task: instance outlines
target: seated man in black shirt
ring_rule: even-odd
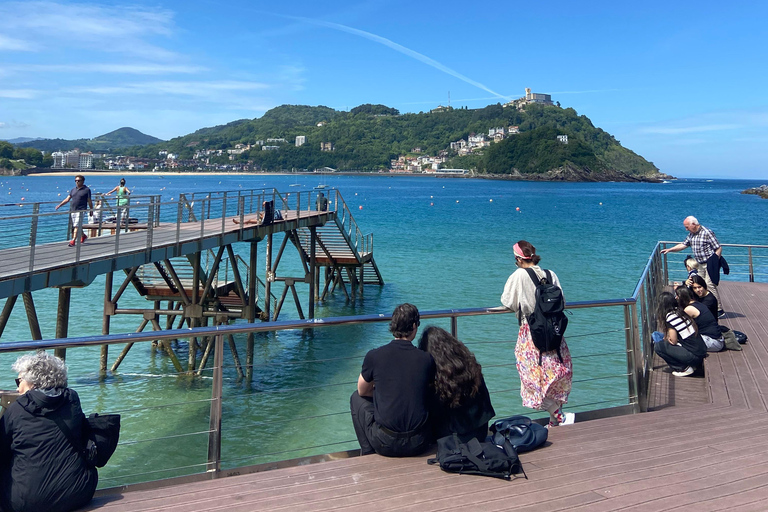
[[[432,392],[429,388],[435,377],[435,364],[431,355],[415,347],[411,342],[415,338],[419,324],[419,314],[416,307],[406,303],[398,306],[393,313],[389,328],[396,339],[385,345],[370,351],[365,356],[357,388],[350,400],[353,423],[360,446],[362,455],[374,453],[394,457],[418,455],[424,452],[432,442],[428,411]]]

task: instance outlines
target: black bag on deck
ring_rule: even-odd
[[[86,420],[84,429],[87,434],[86,446],[84,448],[79,439],[73,433],[62,419],[56,416],[51,416],[50,420],[54,421],[67,438],[74,448],[78,451],[88,464],[97,467],[104,467],[114,452],[118,443],[120,427],[120,415],[116,414],[99,415],[98,413],[92,413]]]
[[[734,332],[736,339],[739,344],[743,344],[747,343],[748,339],[747,335],[743,332],[734,330],[733,332]]]
[[[564,333],[567,327],[568,320],[564,312],[565,303],[561,288],[552,283],[550,270],[544,270],[545,278],[539,279],[534,270],[527,268],[526,270],[536,286],[534,311],[526,317],[534,344],[539,351],[539,364],[541,364],[541,356],[542,352],[557,351],[559,362],[564,362],[560,353],[560,347]]]
[[[546,442],[548,435],[548,429],[537,423],[531,422],[530,418],[521,415],[518,415],[507,418],[498,420],[493,423],[490,428],[492,440],[497,445],[504,446],[508,441],[517,453],[523,453],[537,448]]]
[[[720,330],[722,334],[724,340],[725,348],[729,350],[741,351],[742,349],[741,345],[737,341],[734,331],[723,325],[719,325]]]
[[[119,440],[120,424],[120,415],[116,414],[109,414],[101,415],[97,413],[93,413],[87,419],[89,431],[89,440],[86,452],[93,452],[92,443],[95,448],[95,454],[88,453],[89,461],[97,467],[104,467],[115,451]]]
[[[457,433],[437,439],[437,456],[426,461],[431,465],[438,463],[443,471],[450,472],[495,477],[509,480],[511,476],[521,473],[527,478],[515,450],[510,447],[503,449],[490,442],[480,442],[475,438],[470,439],[467,443],[461,443]]]

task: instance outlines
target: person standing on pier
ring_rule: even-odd
[[[661,254],[681,251],[688,247],[692,249],[693,255],[699,265],[698,273],[705,281],[710,292],[715,296],[721,308],[718,312],[718,317],[724,317],[724,312],[715,281],[719,282],[719,275],[721,264],[721,258],[722,248],[713,231],[699,224],[697,217],[689,216],[684,219],[684,227],[689,233],[684,241],[672,247],[661,250]]]
[[[535,246],[524,240],[520,240],[513,247],[517,269],[507,280],[500,302],[507,308],[518,313],[519,330],[515,351],[517,368],[521,381],[521,394],[523,406],[535,409],[548,411],[550,415],[549,427],[572,424],[575,420],[575,413],[563,413],[562,407],[567,401],[572,385],[572,363],[570,353],[564,337],[559,352],[553,350],[541,353],[534,344],[526,317],[534,311],[536,296],[536,287],[528,272],[530,268],[541,280],[545,275],[545,271],[538,266],[541,257],[535,253]],[[561,288],[557,274],[549,270],[553,284]]]
[[[389,328],[395,339],[389,343],[368,352],[364,359],[356,390],[349,399],[354,429],[361,448],[361,455],[376,453],[391,457],[401,457],[419,455],[427,449],[432,441],[432,427],[429,414],[432,392],[430,386],[435,380],[436,367],[432,355],[419,349],[412,344],[420,324],[418,308],[406,302],[398,306],[393,313]]]
[[[68,246],[74,247],[78,236],[80,236],[80,244],[84,243],[88,237],[82,231],[81,217],[83,222],[87,221],[82,215],[89,210],[94,210],[91,194],[91,190],[84,184],[85,180],[84,175],[75,175],[75,182],[76,186],[70,190],[67,197],[59,204],[55,208],[56,211],[62,206],[70,202],[71,214],[70,215],[73,227],[73,237]]]
[[[110,195],[115,192],[117,193],[117,198],[116,205],[119,207],[123,207],[129,205],[129,197],[131,193],[129,189],[125,185],[126,181],[123,177],[119,182],[120,184],[105,194],[109,196]]]

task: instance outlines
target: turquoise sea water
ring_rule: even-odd
[[[556,270],[569,302],[630,297],[656,240],[682,240],[684,216],[694,214],[725,243],[768,244],[767,201],[738,193],[761,182],[720,180],[682,180],[661,184],[593,183],[549,183],[378,176],[146,176],[126,176],[133,194],[163,194],[163,201],[177,198],[179,193],[274,187],[282,191],[308,190],[320,183],[339,189],[363,232],[374,234],[374,256],[386,282],[385,287],[368,286],[361,298],[348,302],[340,290],[316,309],[317,317],[391,312],[401,302],[412,302],[422,310],[496,306],[507,276],[514,270],[511,245],[520,238],[535,244],[544,267]],[[238,382],[227,351],[223,448],[226,467],[256,463],[356,447],[347,407],[365,352],[389,340],[385,325],[264,334],[257,336],[255,377],[251,387]],[[103,486],[200,470],[206,454],[210,379],[176,378],[167,357],[142,344],[134,347],[117,373],[100,382],[98,375],[98,349],[69,350],[70,385],[79,391],[86,411],[122,411],[124,418],[123,444],[102,475]],[[569,406],[575,411],[626,404],[627,384],[622,309],[602,311],[577,310],[571,318],[567,337],[575,360],[574,388]],[[459,336],[476,354],[483,367],[498,415],[522,412],[513,355],[517,321],[510,315],[459,320]],[[8,202],[58,200],[73,184],[71,176],[8,178],[0,179],[0,193]],[[73,290],[70,336],[100,334],[103,278],[87,288]],[[53,338],[57,292],[49,290],[34,293],[44,337]],[[20,301],[0,341],[29,340],[29,329]],[[0,388],[12,388],[14,376],[9,369],[15,355],[0,355]],[[95,191],[107,192],[119,181],[117,177],[89,176],[86,183]],[[287,251],[277,275],[300,276],[298,259]],[[122,316],[112,320],[112,333],[134,331],[138,325],[136,317]],[[145,307],[146,301],[131,291],[120,303],[120,307]],[[287,301],[281,319],[298,318]],[[260,243],[259,272],[263,279],[264,245]],[[172,435],[180,436],[156,443],[147,439]],[[236,340],[240,356],[244,358],[244,339]],[[170,473],[147,471],[190,466]],[[307,288],[298,287],[306,310]],[[179,357],[186,360],[185,344],[179,345]],[[731,279],[746,279],[737,267]],[[111,365],[120,347],[110,348]]]

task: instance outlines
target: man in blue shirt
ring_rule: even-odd
[[[364,360],[356,390],[352,395],[350,401],[353,424],[363,455],[373,453],[393,457],[401,457],[422,454],[432,442],[430,419],[428,413],[432,394],[430,384],[435,380],[435,362],[430,354],[415,347],[412,342],[416,335],[419,324],[419,314],[416,307],[408,303],[399,305],[395,310],[389,327],[395,339],[389,343],[368,352]]]
[[[75,178],[75,187],[69,191],[68,196],[58,205],[54,208],[57,210],[62,206],[70,202],[71,218],[73,229],[73,239],[67,244],[71,247],[75,246],[78,235],[80,235],[80,243],[84,243],[87,238],[85,234],[81,232],[81,218],[84,223],[87,219],[81,215],[86,212],[94,209],[91,195],[91,191],[84,183],[85,179],[83,175],[77,175]]]

